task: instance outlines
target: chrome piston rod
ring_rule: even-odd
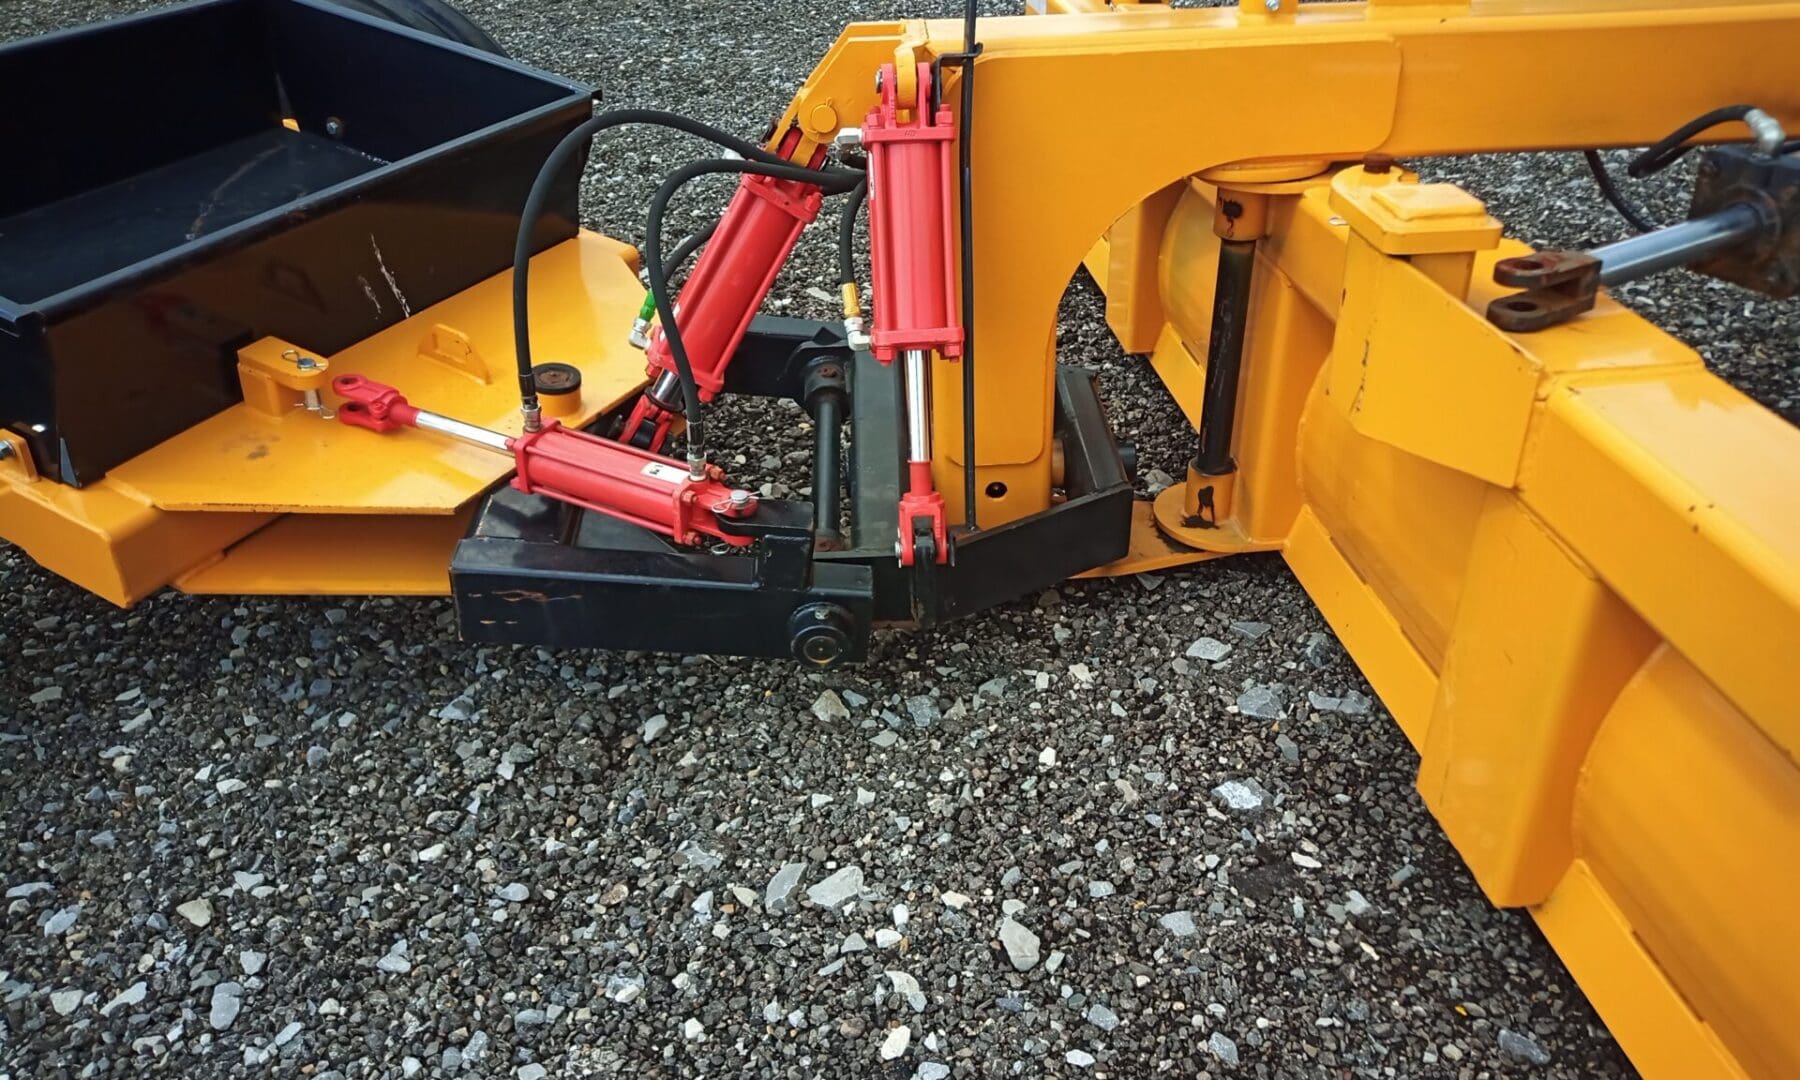
[[[908,426],[908,460],[913,462],[930,461],[932,457],[931,414],[932,402],[930,382],[930,354],[927,350],[909,349],[903,351],[905,391]]]
[[[1740,203],[1706,216],[1592,249],[1587,253],[1601,262],[1600,283],[1612,286],[1651,275],[1667,269],[1688,265],[1753,238],[1767,226],[1764,216],[1753,206]]]
[[[502,433],[421,409],[417,412],[416,426],[506,454],[512,454],[509,437]]]

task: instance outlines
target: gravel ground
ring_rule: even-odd
[[[445,601],[221,600],[164,594],[122,614],[0,548],[0,806],[7,910],[0,961],[0,1071],[12,1075],[350,1076],[847,1075],[1626,1076],[1631,1070],[1526,916],[1489,907],[1412,791],[1413,752],[1279,561],[1253,558],[1130,581],[1072,585],[933,633],[883,637],[866,667],[820,677],[786,664],[462,647]],[[604,86],[611,102],[662,105],[749,132],[775,113],[847,14],[834,4],[788,0],[606,9],[581,0],[467,6],[519,58]],[[1758,398],[1793,417],[1800,377],[1796,304],[1753,306],[1732,288],[1678,274],[1626,293]],[[1618,232],[1573,159],[1544,155],[1432,163],[1482,195],[1526,239],[1571,245]],[[1139,440],[1146,465],[1177,473],[1183,452],[1173,405],[1103,330],[1099,295],[1079,277],[1064,303],[1062,358],[1101,367],[1116,426]],[[643,201],[688,150],[636,133],[614,137],[594,159],[586,201],[594,225],[637,240]],[[12,0],[0,8],[0,39],[145,5]],[[772,303],[798,315],[832,315],[805,287],[825,279],[829,236],[809,235]],[[721,439],[747,440],[795,421],[738,403],[721,408]],[[775,485],[791,438],[738,468]],[[877,19],[917,8],[873,5],[854,14]]]

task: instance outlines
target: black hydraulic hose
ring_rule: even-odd
[[[1678,159],[1687,151],[1686,142],[1706,130],[1723,123],[1743,120],[1754,110],[1754,106],[1738,104],[1716,108],[1689,121],[1649,147],[1635,158],[1628,167],[1628,174],[1635,179],[1641,179],[1661,171]]]
[[[959,148],[959,224],[962,318],[965,331],[961,364],[963,411],[964,517],[966,526],[972,530],[978,527],[977,502],[975,368],[975,272],[972,211],[972,135],[974,104],[974,73],[981,46],[977,38],[977,0],[968,0],[965,7],[963,51],[957,62],[961,72]]]
[[[866,179],[850,191],[842,207],[839,226],[837,256],[840,285],[854,287],[857,281],[854,257],[855,224],[867,197],[867,183]]]
[[[684,239],[671,253],[667,261],[671,272],[678,271],[716,232],[722,219],[714,218],[709,223],[693,234]]]
[[[664,126],[713,142],[750,160],[783,165],[786,160],[758,145],[701,122],[663,110],[645,109],[609,110],[584,122],[566,134],[544,161],[522,208],[513,261],[512,298],[516,360],[522,409],[533,411],[538,407],[535,383],[532,371],[528,302],[528,277],[533,235],[557,177],[570,158],[600,132],[620,125],[637,123]]]
[[[1658,226],[1639,208],[1632,204],[1615,183],[1597,151],[1591,149],[1583,151],[1587,165],[1604,197],[1623,218],[1639,233],[1653,232]]]
[[[780,161],[714,159],[692,162],[669,175],[650,201],[644,255],[646,276],[682,390],[690,465],[703,461],[705,448],[704,426],[698,389],[668,291],[666,267],[662,253],[661,230],[668,203],[684,184],[700,176],[715,174],[754,174],[815,185],[828,194],[847,193],[865,180],[861,173],[838,170],[815,170]]]

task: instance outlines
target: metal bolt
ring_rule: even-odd
[[[1278,13],[1281,9],[1281,0],[1264,0],[1264,5],[1266,10],[1271,13]]]
[[[0,441],[0,461],[4,461],[13,457],[16,453],[16,448],[12,443],[4,441]]]
[[[326,121],[324,127],[326,134],[331,137],[336,138],[341,137],[344,131],[344,122],[340,119],[336,117],[329,117]]]
[[[753,493],[744,489],[735,489],[730,492],[730,507],[735,510],[743,510],[750,505]]]

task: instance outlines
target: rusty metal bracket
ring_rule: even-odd
[[[1500,260],[1494,267],[1494,281],[1504,286],[1521,288],[1527,291],[1497,298],[1488,306],[1487,319],[1496,326],[1512,333],[1534,332],[1564,322],[1594,307],[1600,280],[1601,261],[1586,253],[1565,251],[1544,251],[1529,255]]]

